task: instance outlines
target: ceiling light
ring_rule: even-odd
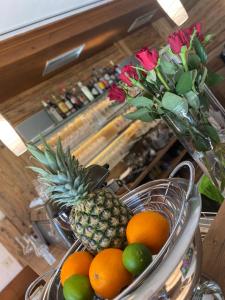
[[[26,147],[24,143],[20,137],[15,130],[7,120],[0,114],[0,139],[4,145],[12,151],[16,156],[20,156],[22,154],[26,151]]]
[[[183,24],[188,18],[188,15],[183,5],[180,0],[157,0],[157,1],[162,8],[171,19],[179,26]]]

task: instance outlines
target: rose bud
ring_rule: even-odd
[[[195,28],[196,30],[196,34],[199,40],[202,41],[204,40],[204,35],[202,34],[202,30],[201,26],[202,27],[200,22],[196,22],[198,23],[193,24],[191,28],[192,29],[192,33]]]
[[[179,54],[181,51],[181,47],[182,49],[183,44],[180,38],[180,35],[177,33],[175,32],[170,35],[169,34],[168,41],[168,42],[173,53],[175,54]]]
[[[116,85],[117,84],[113,84],[110,89],[108,93],[109,99],[112,101],[116,101],[120,103],[123,103],[124,102],[126,98],[126,94],[124,90]]]
[[[151,51],[146,47],[138,51],[135,56],[136,56],[137,59],[146,70],[150,71],[154,69],[157,66],[158,62],[159,55],[156,49],[154,47]]]
[[[127,84],[127,85],[131,87],[133,85],[131,80],[129,79],[131,78],[137,80],[139,79],[138,75],[135,69],[132,65],[128,65],[124,66],[121,70],[121,72],[119,76],[120,80]]]

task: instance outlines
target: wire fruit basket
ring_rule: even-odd
[[[173,171],[168,179],[162,180],[156,180],[145,184],[131,191],[121,198],[134,214],[141,211],[150,210],[158,211],[168,219],[170,226],[170,236],[158,254],[154,258],[152,262],[143,273],[139,276],[125,289],[114,299],[119,300],[123,299],[136,300],[158,299],[162,300],[177,299],[193,299],[195,290],[199,281],[201,272],[201,239],[198,226],[201,210],[201,199],[194,182],[194,166],[189,162],[182,162]],[[44,288],[40,299],[45,300],[64,300],[62,289],[59,278],[61,267],[64,261],[71,253],[85,249],[78,239],[76,240],[72,247],[68,250]],[[188,167],[190,172],[190,176],[189,180],[173,177],[182,167]],[[42,278],[38,278],[28,289],[26,295],[25,300],[31,300],[30,296]],[[95,299],[99,299],[96,295]]]

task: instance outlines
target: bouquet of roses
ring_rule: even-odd
[[[121,69],[120,79],[121,81],[119,85],[113,85],[109,91],[109,99],[122,103],[126,100],[128,104],[135,106],[138,110],[125,116],[131,119],[139,119],[145,121],[150,121],[156,118],[159,118],[166,113],[171,112],[178,116],[183,115],[190,109],[199,109],[201,105],[205,106],[205,103],[201,103],[201,97],[199,96],[203,91],[205,82],[209,85],[214,84],[221,81],[222,77],[212,72],[208,72],[205,64],[207,60],[207,56],[204,45],[208,43],[213,35],[208,34],[205,38],[201,31],[201,24],[197,23],[189,28],[172,33],[168,38],[168,46],[158,52],[155,48],[150,51],[147,47],[140,50],[134,55],[139,62],[139,66],[127,65]],[[136,97],[131,97],[129,91],[131,86],[137,86],[140,90],[140,94]]]
[[[137,110],[126,115],[127,118],[134,120],[138,119],[147,122],[151,121],[157,118],[163,118],[186,147],[189,143],[189,152],[193,155],[196,151],[198,156],[204,159],[204,163],[215,184],[219,182],[221,190],[225,188],[225,147],[221,142],[220,135],[215,125],[216,119],[214,123],[210,122],[210,106],[207,94],[207,87],[222,81],[223,77],[215,73],[208,71],[206,66],[207,58],[205,46],[212,38],[211,34],[203,36],[200,23],[196,23],[189,28],[186,28],[173,33],[168,38],[168,45],[163,48],[159,51],[145,47],[137,52],[135,56],[139,64],[135,65],[128,64],[121,69],[120,80],[119,84],[112,86],[109,91],[109,99],[121,103],[125,102],[130,105],[135,107]],[[217,166],[212,167],[218,169],[218,164],[221,172],[218,180],[214,179],[212,175],[214,171],[211,167],[206,155],[209,151],[214,151],[214,155]],[[139,92],[136,96],[132,96],[131,91],[133,87],[138,88]]]

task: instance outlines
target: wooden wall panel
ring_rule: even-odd
[[[31,165],[28,153],[24,153],[19,159],[5,147],[1,146],[0,149],[0,184],[1,182],[0,191],[0,209],[21,232],[30,232],[29,209],[29,203],[37,196],[32,181],[36,177],[31,170],[27,169],[26,166]]]
[[[96,8],[61,20],[9,39],[5,41],[0,41],[0,102],[10,98],[23,91],[48,79],[63,70],[51,73],[47,78],[42,76],[42,74],[46,61],[78,46],[84,43],[85,47],[80,57],[74,62],[70,64],[73,65],[86,58],[114,43],[127,34],[127,30],[136,17],[140,17],[148,11],[154,10],[158,4],[153,0],[144,0],[140,1],[130,0],[116,0],[104,5],[100,6]]]
[[[109,65],[110,61],[117,63],[123,59],[127,56],[122,50],[115,46],[111,46],[87,59],[80,63],[74,66],[46,81],[22,93],[17,96],[10,99],[4,102],[0,102],[0,110],[3,115],[14,125],[16,125],[22,121],[36,112],[42,109],[41,102],[44,98],[48,98],[52,94],[57,93],[60,86],[68,84],[68,82],[77,82],[78,80],[85,81],[89,78],[93,67],[103,67]]]

